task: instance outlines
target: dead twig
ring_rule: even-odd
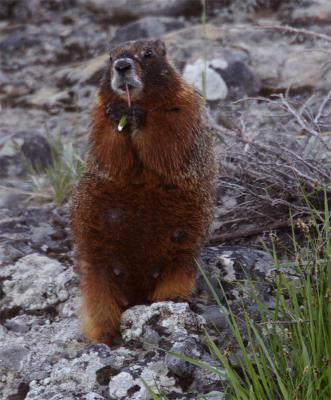
[[[219,234],[212,238],[210,243],[215,245],[227,241],[255,236],[271,230],[288,229],[292,223],[288,220],[289,212],[292,216],[292,222],[300,219],[311,218],[313,214],[318,219],[323,218],[325,193],[331,200],[331,163],[328,157],[331,145],[329,138],[322,133],[320,121],[330,112],[330,105],[331,92],[318,103],[317,95],[299,103],[290,100],[285,96],[275,96],[273,100],[260,97],[256,99],[245,99],[243,106],[237,101],[235,107],[246,110],[236,119],[237,123],[222,115],[222,126],[217,124],[207,111],[207,122],[211,131],[220,141],[220,170],[222,174],[219,178],[220,200],[222,204],[222,193],[235,199],[235,205],[228,207],[221,205],[223,211],[219,216]],[[264,123],[264,128],[253,134],[246,112],[249,102],[260,101],[268,102],[278,116],[273,119],[277,124],[271,126]],[[307,148],[304,139],[316,138],[315,146]],[[251,228],[240,229],[241,224],[250,224]],[[297,135],[299,131],[304,133],[301,138]],[[300,126],[297,132],[295,124]]]
[[[315,137],[330,151],[331,151],[331,147],[324,139],[319,132],[314,129],[308,125],[301,115],[292,107],[282,94],[278,95],[274,95],[276,96],[280,99],[283,106],[294,116],[296,120],[303,130],[307,132],[311,135]]]
[[[319,121],[328,102],[331,98],[331,89],[325,97],[319,108],[317,113],[314,119],[314,123],[317,124]]]
[[[53,197],[52,196],[37,192],[30,192],[17,189],[14,188],[1,185],[0,186],[0,191],[4,191],[17,194],[24,195],[32,197],[36,197],[43,198],[49,200]]]
[[[326,41],[331,43],[331,36],[324,34],[308,30],[301,28],[296,28],[286,25],[262,25],[254,27],[255,29],[272,30],[282,32],[284,33],[299,34],[306,36],[308,36]]]
[[[262,325],[285,325],[296,324],[309,323],[312,321],[308,320],[296,320],[286,321],[282,321],[278,320],[280,321],[272,321],[260,322],[257,324]]]
[[[240,229],[233,232],[226,233],[222,234],[212,237],[209,241],[209,245],[218,245],[223,243],[227,241],[231,241],[237,239],[247,238],[247,237],[259,235],[262,233],[269,232],[280,229],[285,228],[290,228],[291,224],[290,220],[282,220],[284,221],[279,221],[272,224],[251,228],[245,229]]]

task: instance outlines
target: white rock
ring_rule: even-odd
[[[23,139],[19,138],[14,138],[11,136],[6,140],[2,140],[0,143],[0,156],[13,156],[18,153],[18,149],[23,143]]]
[[[129,373],[125,372],[122,372],[112,378],[109,383],[109,394],[112,400],[113,399],[117,399],[126,398],[128,390],[135,385],[135,381],[134,379]]]
[[[4,301],[6,305],[13,306],[19,306],[27,310],[41,309],[67,299],[69,295],[65,285],[72,279],[71,273],[65,270],[64,266],[57,261],[37,254],[31,254],[20,259],[15,265],[5,268],[3,272],[11,278],[4,281],[3,288],[5,295]]]
[[[150,334],[150,326],[153,330],[154,322],[154,318],[158,317],[157,325],[165,328],[165,333],[170,336],[176,336],[192,334],[198,334],[200,331],[202,326],[205,322],[204,318],[191,311],[187,303],[175,303],[171,301],[152,303],[150,306],[141,305],[130,308],[123,313],[121,321],[121,328],[122,336],[126,341],[133,340],[140,340],[144,342],[146,333]]]
[[[150,362],[141,372],[135,380],[129,372],[121,372],[110,380],[109,387],[109,392],[111,399],[117,400],[122,399],[127,399],[127,391],[134,386],[140,389],[130,395],[130,400],[150,400],[151,397],[143,382],[144,381],[150,389],[156,392],[160,389],[165,394],[172,392],[182,393],[182,390],[176,387],[176,381],[174,377],[168,377],[169,370],[163,361]],[[129,370],[136,376],[140,369],[134,366]]]
[[[225,60],[221,58],[214,58],[216,59],[212,59],[209,63],[208,61],[208,66],[210,66],[214,68],[222,69],[226,69],[228,66],[228,62]]]
[[[159,15],[164,16],[171,15],[175,16],[182,15],[200,15],[201,11],[201,3],[196,0],[163,0],[143,1],[121,0],[80,0],[78,2],[92,10],[103,14],[115,21],[119,18],[136,19],[143,16],[150,15]]]
[[[224,400],[225,396],[224,397],[224,393],[216,391],[212,391],[205,395],[206,397],[207,398],[211,400]]]
[[[169,371],[167,367],[163,361],[157,361],[159,362],[150,363],[142,372],[141,377],[147,384],[147,385],[153,389],[157,389],[157,384],[163,389],[172,388],[176,385],[176,381],[174,377],[167,376]]]
[[[226,84],[221,76],[211,67],[223,69],[227,67],[226,61],[218,59],[213,60],[204,62],[206,61],[200,58],[192,64],[186,64],[183,74],[184,79],[202,93],[204,89],[203,86],[203,77],[205,74],[205,80],[206,88],[205,86],[207,100],[216,100],[225,99],[228,94],[228,89]]]
[[[82,398],[85,400],[104,400],[105,398],[97,393],[93,392],[91,392],[89,393]]]

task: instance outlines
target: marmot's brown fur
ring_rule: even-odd
[[[196,271],[194,261],[205,239],[211,219],[215,165],[209,135],[202,123],[202,104],[200,96],[181,77],[166,58],[164,44],[159,41],[131,41],[111,50],[109,63],[92,111],[92,127],[90,135],[87,168],[74,192],[71,213],[71,223],[81,276],[83,331],[90,340],[110,344],[113,336],[118,330],[121,313],[131,305],[188,297],[192,289]],[[124,114],[128,121],[122,132],[118,132],[118,124]]]

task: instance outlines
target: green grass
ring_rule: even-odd
[[[244,308],[240,318],[232,310],[229,302],[221,303],[202,267],[198,266],[208,285],[217,304],[227,317],[234,341],[235,352],[230,356],[226,350],[220,349],[206,331],[206,343],[212,356],[220,367],[217,372],[220,376],[220,385],[225,393],[225,399],[233,400],[331,400],[331,258],[330,223],[327,199],[325,197],[325,216],[319,217],[312,211],[309,223],[299,221],[293,224],[293,260],[283,264],[275,252],[273,253],[274,267],[278,270],[274,285],[275,307],[269,310],[258,298],[254,299],[259,315],[258,321],[252,320]],[[199,367],[215,372],[216,368],[179,354],[173,354]],[[294,233],[295,228],[299,228],[305,239],[299,243]],[[294,273],[290,276],[285,272],[290,270]],[[219,282],[222,291],[226,299],[224,290]]]
[[[54,202],[56,206],[60,206],[63,202],[67,200],[75,183],[77,183],[79,179],[84,166],[83,162],[74,146],[72,142],[64,143],[59,136],[59,138],[55,140],[48,137],[48,142],[50,147],[51,157],[50,165],[46,169],[44,173],[40,173],[40,170],[30,167],[30,176],[35,186],[36,190],[43,190],[45,189],[50,192],[50,199]]]
[[[244,334],[239,329],[240,323],[227,300],[228,320],[240,355],[234,363],[217,347],[207,333],[207,341],[212,355],[226,371],[228,387],[226,399],[251,400],[285,399],[290,400],[324,400],[331,399],[331,260],[330,223],[326,198],[325,217],[318,220],[313,212],[309,224],[302,222],[297,223],[305,237],[305,242],[300,245],[293,234],[294,257],[291,263],[282,264],[274,252],[274,263],[279,272],[275,287],[275,309],[269,310],[259,300],[255,299],[259,311],[260,321],[255,323],[244,311]],[[286,268],[295,271],[296,279],[291,278],[284,272]],[[220,303],[215,291],[211,289],[217,303]],[[249,345],[245,345],[244,338],[248,339]]]
[[[78,182],[80,176],[83,169],[83,163],[77,152],[76,152],[72,143],[69,143],[65,145],[59,140],[58,142],[54,142],[51,146],[52,161],[50,166],[46,169],[46,175],[53,194],[53,199],[56,205],[62,204],[69,196],[74,184]]]

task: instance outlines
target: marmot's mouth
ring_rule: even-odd
[[[118,74],[114,74],[111,81],[111,86],[113,90],[123,97],[123,96],[127,97],[129,95],[128,94],[133,97],[138,97],[143,87],[142,83],[139,78],[135,75],[133,75],[126,77],[119,77]]]
[[[127,83],[124,84],[120,86],[119,85],[119,89],[123,90],[124,91],[129,90],[129,91],[135,88],[134,86]]]

